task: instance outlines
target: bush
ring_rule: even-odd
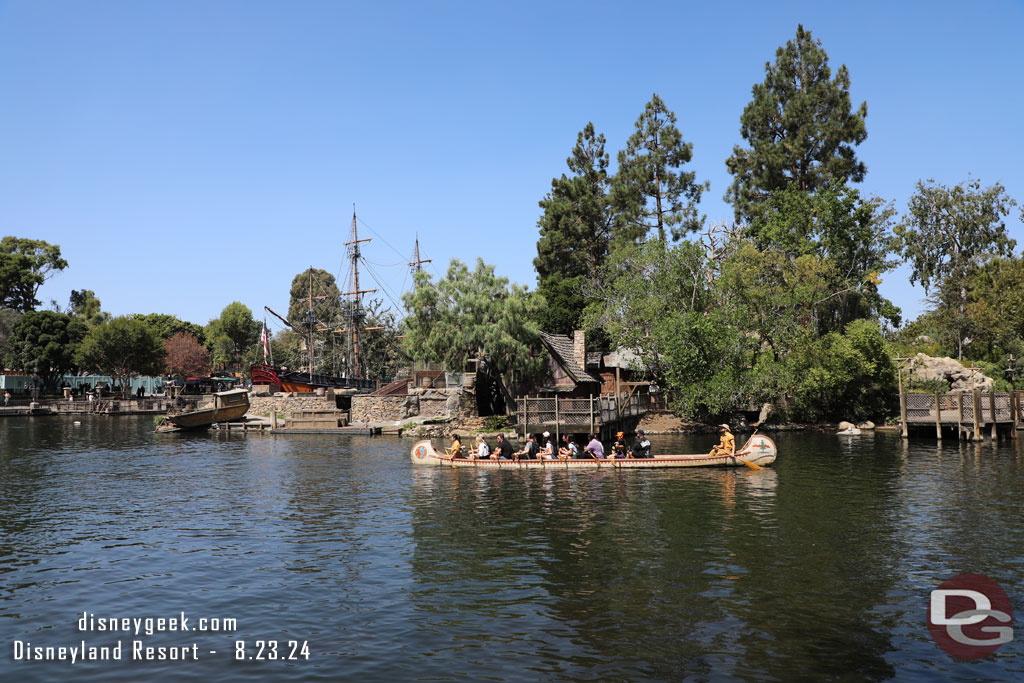
[[[492,415],[485,418],[483,422],[483,431],[494,432],[503,431],[509,428],[511,425],[507,415]]]

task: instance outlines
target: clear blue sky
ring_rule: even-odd
[[[396,299],[408,281],[406,267],[416,234],[438,273],[452,257],[495,263],[499,273],[533,288],[538,205],[588,120],[606,135],[613,160],[654,91],[678,114],[678,126],[694,147],[693,171],[712,185],[700,207],[710,220],[732,218],[721,198],[730,182],[724,163],[739,137],[739,117],[767,63],[802,23],[823,43],[833,66],[848,65],[853,99],[868,102],[868,140],[857,149],[869,170],[862,191],[892,200],[901,213],[919,178],[954,184],[972,175],[1024,202],[1024,4],[1018,0],[979,2],[474,2],[34,1],[0,2],[0,232],[58,243],[71,266],[44,286],[40,298],[66,303],[71,289],[93,289],[111,314],[166,312],[203,325],[231,301],[242,301],[260,318],[263,304],[284,312],[293,275],[312,265],[343,277],[353,203],[359,212],[361,235],[376,238],[363,251]],[[887,275],[882,290],[912,318],[922,310],[922,292],[909,286],[906,268]],[[1024,230],[1016,210],[1007,223],[1012,236],[1024,245]]]

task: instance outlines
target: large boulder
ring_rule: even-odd
[[[938,380],[947,383],[953,392],[971,392],[975,389],[988,392],[992,390],[993,380],[985,375],[978,369],[965,367],[957,361],[948,357],[936,358],[919,353],[909,362],[909,371],[910,379],[926,382]]]

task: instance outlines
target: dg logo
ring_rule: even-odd
[[[953,577],[940,584],[939,588],[931,592],[928,615],[928,626],[930,634],[942,650],[953,656],[964,659],[977,659],[990,655],[1013,638],[1011,602],[1007,594],[999,584],[984,575],[964,573]]]

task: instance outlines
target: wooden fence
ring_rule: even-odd
[[[518,431],[523,434],[544,431],[549,431],[557,435],[561,433],[595,433],[603,427],[608,427],[626,419],[641,416],[652,409],[651,396],[645,393],[625,397],[620,401],[616,395],[594,396],[586,398],[522,397],[516,399]]]

